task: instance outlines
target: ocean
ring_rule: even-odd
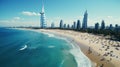
[[[89,59],[81,52],[80,48],[76,47],[74,43],[72,43],[68,40],[66,38],[62,38],[56,35],[48,33],[37,32],[28,30],[11,29],[9,28],[0,28],[0,67],[91,67],[91,63]]]

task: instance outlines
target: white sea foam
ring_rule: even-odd
[[[42,32],[44,34],[48,35],[48,37],[54,37],[54,38],[66,40],[67,39],[62,36],[57,35],[52,33]]]
[[[54,34],[48,34],[49,37],[54,37]]]
[[[71,39],[65,38],[63,39],[66,40],[69,44],[70,46],[71,44],[72,49],[71,47],[70,52],[74,57],[77,63],[77,67],[91,67],[92,66],[91,62],[88,57],[83,54],[83,52],[81,52],[81,50],[78,45],[74,42],[72,41],[71,43]]]
[[[65,59],[61,61],[63,62],[61,62],[59,67],[62,67],[63,63],[64,65],[65,60]]]
[[[72,49],[71,48],[70,52],[74,57],[77,63],[77,67],[91,67],[92,66],[91,62],[88,58],[88,57],[85,56],[81,51],[79,47],[80,46],[76,46],[78,45],[72,43],[72,45],[71,42],[69,40],[63,37],[59,36],[55,37],[55,35],[50,33],[43,33],[48,35],[48,37],[54,37],[59,39],[63,39],[69,42],[71,45]],[[63,64],[65,60],[64,59],[61,63],[61,65]],[[49,48],[55,48],[53,46],[49,46]],[[60,67],[61,67],[62,66],[60,66]]]
[[[65,40],[67,39],[62,36],[57,35],[53,33],[41,32],[42,33],[48,35],[48,37],[53,37],[59,39]]]
[[[74,57],[77,63],[77,67],[91,67],[91,61],[81,52],[80,48],[76,45],[70,44],[73,46],[74,46],[70,51],[70,52]]]
[[[48,46],[48,48],[55,48],[55,46]]]
[[[53,34],[44,32],[43,34],[49,35],[47,36],[49,37],[54,37],[56,35]]]
[[[18,50],[25,50],[27,47],[27,45],[24,45],[23,47]]]

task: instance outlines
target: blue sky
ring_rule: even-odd
[[[113,25],[118,24],[120,24],[120,0],[44,0],[45,13],[46,17],[47,25],[50,26],[51,22],[54,22],[56,26],[58,26],[61,19],[63,19],[64,23],[69,24],[73,24],[73,22],[78,20],[78,18],[81,22],[82,24],[83,18],[84,13],[87,9],[88,13],[88,25],[91,26],[95,26],[93,25],[97,22],[101,23],[102,20],[105,20],[106,25],[113,24]],[[39,26],[40,24],[40,17],[39,12],[41,11],[42,5],[42,0],[0,0],[0,26]]]

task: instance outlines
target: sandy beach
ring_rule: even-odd
[[[65,30],[53,29],[55,30],[51,29],[39,29],[35,31],[39,31],[47,33],[51,33],[64,37],[69,37],[74,40],[71,41],[78,43],[77,44],[86,56],[92,61],[95,66],[96,67],[119,67],[120,65],[120,42],[116,41],[114,41],[106,39],[107,38],[100,35],[99,36],[97,35],[90,34],[86,33],[78,32],[70,30]]]

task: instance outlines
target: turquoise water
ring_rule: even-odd
[[[79,48],[74,47],[70,42],[62,38],[60,38],[54,35],[46,34],[38,32],[30,31],[26,30],[8,29],[4,28],[0,28],[0,67],[33,67],[90,67],[90,64],[88,59],[83,55],[79,49]]]

